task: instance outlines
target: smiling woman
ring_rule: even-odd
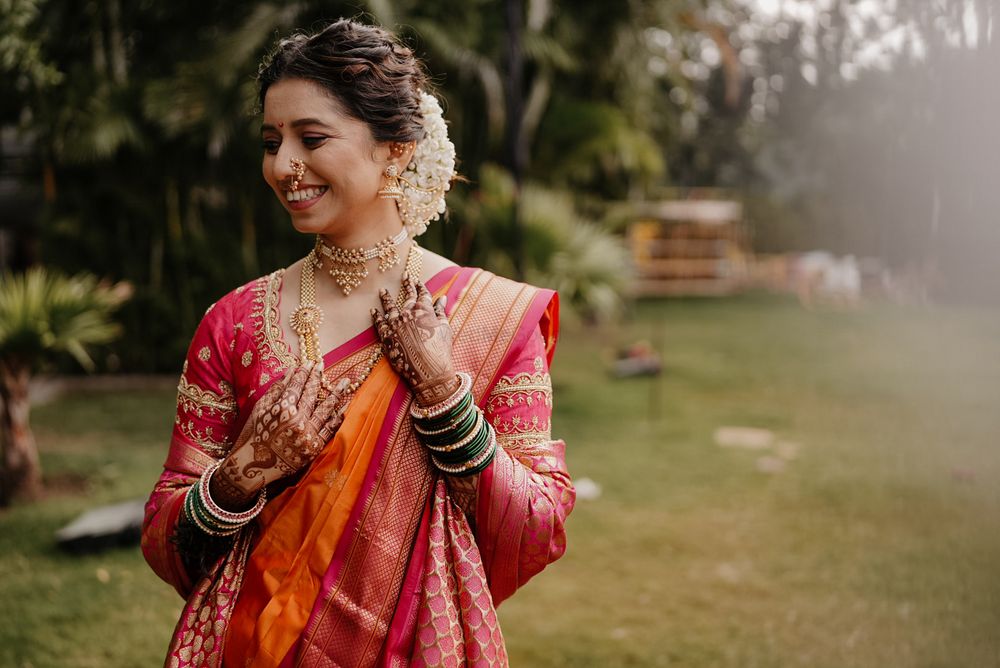
[[[556,294],[461,266],[421,249],[413,239],[442,214],[456,159],[439,104],[412,52],[383,29],[341,19],[312,35],[298,34],[281,42],[261,68],[263,176],[300,232],[315,236],[315,247],[306,257],[235,290],[210,307],[194,336],[180,379],[175,427],[164,470],[147,505],[142,550],[153,569],[187,599],[168,651],[168,666],[237,666],[506,665],[506,654],[494,607],[565,551],[564,521],[575,501],[561,442],[550,437],[551,384],[548,372],[559,326]]]

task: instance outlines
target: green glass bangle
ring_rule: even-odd
[[[426,418],[418,416],[413,417],[416,423],[420,424],[425,430],[432,430],[442,428],[465,412],[473,402],[471,392],[467,392],[455,406],[438,415],[431,418]]]
[[[474,459],[481,454],[483,450],[488,444],[490,431],[487,423],[484,419],[482,424],[468,444],[464,447],[453,451],[443,452],[432,450],[433,455],[439,460],[448,464],[457,464],[466,462]]]
[[[186,517],[202,531],[208,535],[220,537],[231,536],[239,531],[239,527],[231,529],[224,529],[216,528],[208,523],[204,522],[198,511],[195,499],[198,496],[196,491],[192,494],[190,489],[185,498],[184,509]]]
[[[441,428],[433,429],[426,429],[419,421],[414,421],[414,427],[417,432],[423,436],[430,437],[435,437],[448,434],[458,428],[463,421],[468,419],[470,415],[476,412],[476,407],[470,405],[469,409]]]
[[[200,521],[200,524],[205,526],[224,535],[229,535],[239,530],[242,525],[236,525],[221,522],[218,518],[213,517],[204,506],[199,495],[196,491],[191,493],[191,498],[190,502],[192,510]]]
[[[461,465],[455,466],[451,466],[443,462],[432,456],[432,460],[436,467],[443,472],[458,477],[467,477],[483,471],[492,461],[495,456],[497,447],[495,437],[492,432],[492,428],[490,428],[490,437],[488,440],[488,445],[477,458]]]
[[[420,434],[421,441],[429,447],[444,448],[445,451],[453,449],[454,445],[462,442],[474,431],[481,417],[481,411],[474,407],[452,430],[433,436]]]

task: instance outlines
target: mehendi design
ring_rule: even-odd
[[[452,363],[452,332],[445,313],[443,300],[433,304],[430,294],[422,283],[415,283],[408,277],[404,279],[403,288],[406,299],[401,308],[396,305],[388,291],[384,290],[379,294],[384,312],[373,309],[372,314],[377,333],[386,351],[386,356],[396,372],[406,381],[416,396],[418,404],[426,406],[439,402],[453,394],[459,385]]]
[[[346,390],[349,383],[344,378],[324,400],[318,400],[322,370],[320,365],[296,368],[286,382],[273,384],[255,406],[243,429],[231,454],[213,478],[211,491],[220,493],[219,501],[236,507],[244,505],[266,485],[295,473],[309,464],[322,449],[342,422],[349,396]]]

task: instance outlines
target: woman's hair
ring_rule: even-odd
[[[397,37],[385,29],[342,18],[313,34],[298,33],[280,41],[272,53],[263,60],[258,75],[260,108],[262,109],[268,88],[281,79],[298,78],[311,81],[319,85],[341,104],[346,113],[368,124],[375,141],[418,141],[423,138],[424,131],[419,110],[421,89],[425,89],[427,78],[423,65]]]

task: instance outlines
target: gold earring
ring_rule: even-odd
[[[293,174],[290,181],[290,190],[296,191],[301,181],[304,177],[305,170],[305,166],[302,160],[295,158],[291,158],[290,163]]]
[[[400,179],[398,175],[398,167],[394,164],[390,164],[385,170],[386,184],[378,192],[378,197],[382,199],[387,199],[400,200],[403,196],[403,192],[399,184]]]

